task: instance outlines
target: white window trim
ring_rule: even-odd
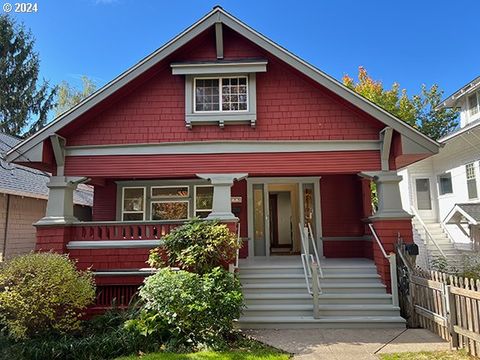
[[[175,198],[184,199],[189,198],[190,194],[190,187],[187,185],[177,185],[179,186],[173,185],[163,185],[161,186],[151,186],[150,189],[150,198],[153,199],[162,199],[160,198],[175,199]],[[176,195],[153,195],[153,190],[160,188],[184,188],[188,191],[186,196]]]
[[[200,212],[212,212],[214,208],[210,209],[197,209],[196,198],[197,192],[197,188],[202,187],[211,187],[213,190],[213,185],[194,185],[194,191],[193,204],[194,208],[193,215],[195,217],[197,213],[197,211]],[[211,205],[213,206],[213,204]]]
[[[467,116],[470,121],[480,118],[480,91],[475,91],[474,93],[467,95],[467,99],[466,97],[467,103]],[[470,102],[470,98],[472,95],[476,95],[477,101],[477,113],[472,115],[471,112]]]
[[[445,171],[447,172],[443,172],[437,175],[438,192],[438,196],[443,198],[444,197],[448,197],[454,195],[453,182],[453,177],[451,171]],[[451,187],[452,191],[447,193],[441,194],[441,184],[440,177],[443,175],[447,175],[445,174],[450,174],[450,179]]]
[[[479,198],[479,178],[476,164],[478,162],[474,161],[465,164],[465,179],[466,183],[465,183],[467,190],[467,197],[468,201],[477,201]],[[468,182],[469,180],[475,180],[475,184],[477,196],[475,197],[470,198],[468,191]],[[474,175],[474,179],[469,179],[468,177],[467,168],[468,165],[472,165]]]
[[[250,111],[249,84],[249,75],[234,75],[230,76],[223,76],[211,77],[213,76],[205,77],[193,77],[193,96],[192,94],[193,101],[193,108],[192,110],[194,114],[219,114],[226,113],[224,114],[239,113],[247,113]],[[247,105],[247,110],[223,110],[222,107],[223,87],[222,83],[223,79],[235,79],[244,78],[246,79],[247,99],[246,101]],[[196,80],[216,80],[219,79],[219,110],[205,111],[196,111]]]
[[[127,187],[122,187],[121,208],[121,221],[145,221],[146,213],[146,187],[144,186],[125,186]],[[125,193],[125,189],[143,189],[143,210],[141,211],[125,211],[124,209]],[[123,220],[124,218],[124,214],[138,214],[140,213],[144,214],[143,215],[142,220]]]
[[[190,213],[190,200],[188,199],[183,199],[179,198],[179,199],[159,200],[150,201],[150,220],[155,221],[176,220],[177,220],[181,221],[190,219],[189,215]],[[159,203],[172,203],[175,202],[187,203],[187,218],[177,219],[153,219],[153,205]]]

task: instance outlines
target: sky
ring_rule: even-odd
[[[380,80],[388,87],[396,81],[411,94],[418,93],[422,84],[431,85],[435,83],[449,95],[476,77],[480,75],[480,28],[479,24],[480,0],[458,0],[454,2],[443,0],[318,0],[314,1],[220,0],[213,1],[201,0],[149,0],[37,0],[38,12],[26,14],[9,13],[30,28],[36,39],[36,51],[40,54],[41,64],[40,75],[54,85],[64,80],[79,87],[81,75],[86,75],[102,86],[178,34],[218,5],[272,40],[339,80],[346,74],[356,76],[359,66],[364,66],[373,78]],[[3,6],[8,0],[0,0]]]

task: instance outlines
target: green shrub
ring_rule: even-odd
[[[137,314],[138,310],[132,307],[127,310],[111,310],[84,323],[82,332],[74,335],[61,335],[15,341],[0,337],[0,359],[31,360],[94,360],[113,359],[120,356],[149,352],[159,351],[162,345],[159,338],[148,336],[143,336],[138,333],[129,331],[124,328],[124,322]]]
[[[175,229],[163,238],[164,243],[163,248],[167,257],[167,265],[174,266],[179,266],[180,268],[201,274],[208,272],[215,267],[229,263],[235,257],[235,253],[239,246],[237,241],[236,234],[232,233],[225,224],[221,224],[216,221],[209,221],[197,219],[193,219],[183,225]],[[161,258],[160,253],[161,249],[154,249],[151,253],[149,260],[149,265],[160,268],[165,265]]]
[[[54,334],[63,334],[75,331],[80,329],[82,311],[95,299],[95,289],[93,275],[89,272],[81,272],[76,269],[75,263],[66,256],[53,253],[33,253],[17,257],[1,265],[0,270],[0,325],[7,334],[14,339],[23,339]]]
[[[239,281],[230,273],[221,268],[217,267],[210,272],[202,275],[180,270],[176,271],[165,268],[145,280],[145,284],[140,291],[140,296],[143,301],[143,315],[138,319],[127,322],[127,327],[145,334],[161,334],[168,342],[173,347],[191,346],[196,347],[202,344],[214,348],[220,348],[225,345],[225,340],[232,331],[234,319],[238,318],[243,306],[243,298]]]

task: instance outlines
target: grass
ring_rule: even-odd
[[[179,353],[160,352],[148,354],[143,354],[139,356],[135,355],[117,358],[116,360],[192,360],[286,360],[290,359],[291,355],[251,339],[241,338],[232,345],[232,349],[228,351],[221,351],[217,352],[213,351],[203,351],[192,353],[187,353],[183,354]]]
[[[436,351],[434,352],[416,352],[385,354],[380,355],[380,359],[385,360],[471,360],[475,358],[469,356],[466,352],[462,351]]]

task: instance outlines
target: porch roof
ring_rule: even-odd
[[[480,201],[475,203],[470,203],[456,204],[450,212],[445,219],[445,223],[450,224],[456,224],[465,223],[473,225],[478,225],[480,221]]]

